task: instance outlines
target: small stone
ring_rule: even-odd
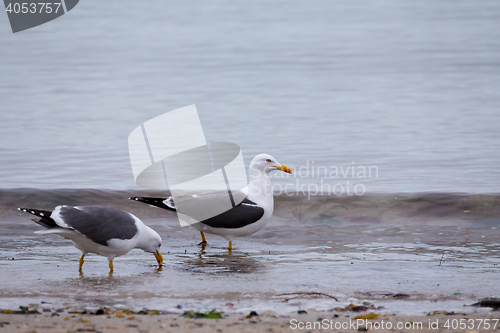
[[[259,316],[257,312],[255,311],[251,311],[249,315],[246,316],[247,320],[249,318],[251,318],[255,316]]]
[[[297,313],[300,314],[307,314],[307,311],[305,310],[298,310]]]

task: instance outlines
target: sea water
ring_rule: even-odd
[[[55,306],[94,307],[103,305],[183,311],[181,309],[238,311],[273,309],[282,313],[312,307],[324,310],[364,300],[393,311],[419,312],[437,310],[459,311],[483,297],[498,297],[500,205],[499,143],[500,75],[500,3],[496,1],[415,2],[411,1],[348,2],[336,1],[254,1],[243,3],[224,1],[85,1],[61,18],[29,30],[12,35],[6,15],[0,15],[0,275],[0,309],[47,301]],[[225,239],[209,235],[206,249],[197,246],[199,235],[194,229],[180,227],[174,214],[127,200],[128,196],[146,194],[135,185],[128,155],[127,137],[136,126],[165,112],[196,103],[207,141],[231,141],[241,146],[247,166],[254,156],[265,151],[295,171],[292,175],[272,174],[276,193],[275,214],[267,227],[254,235],[235,240],[233,254],[228,256]],[[77,270],[79,251],[61,237],[33,235],[42,228],[30,221],[30,216],[15,210],[20,206],[50,210],[59,205],[102,204],[133,212],[162,235],[165,266],[158,272],[153,256],[137,250],[115,260],[115,273],[109,277],[106,258],[88,255],[82,277]],[[312,292],[324,293],[338,298],[312,297]]]

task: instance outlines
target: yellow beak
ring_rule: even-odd
[[[158,251],[157,250],[154,254],[155,257],[157,261],[160,266],[163,264],[163,258],[160,252]]]
[[[282,171],[286,173],[292,174],[292,172],[290,168],[284,165],[280,165],[282,166],[276,166],[276,169]]]

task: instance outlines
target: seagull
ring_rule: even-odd
[[[232,241],[236,237],[248,236],[260,230],[267,224],[273,213],[274,205],[272,184],[269,176],[270,172],[277,170],[291,174],[292,172],[290,168],[277,162],[277,160],[268,154],[258,154],[251,162],[249,168],[249,185],[241,190],[245,196],[242,202],[231,209],[210,218],[191,225],[200,232],[202,242],[198,245],[206,245],[207,243],[204,232],[217,235],[224,237],[229,243],[228,248],[230,253],[232,250]],[[128,199],[142,202],[157,207],[172,211],[176,211],[175,203],[173,197],[163,198],[141,197],[131,197]],[[202,200],[210,200],[210,193],[204,193],[202,194],[194,195],[189,199]]]
[[[113,259],[127,253],[134,248],[139,248],[147,252],[153,253],[159,265],[163,264],[163,257],[159,251],[162,241],[158,233],[146,225],[137,217],[127,212],[115,208],[102,206],[75,206],[59,205],[52,211],[23,208],[17,208],[23,212],[30,213],[42,219],[33,221],[48,229],[34,232],[38,234],[57,234],[73,241],[74,246],[82,252],[79,262],[79,270],[81,274],[84,261],[84,256],[88,253],[93,253],[107,257],[109,261],[110,274],[113,272]]]

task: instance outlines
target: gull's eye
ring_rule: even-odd
[[[271,163],[272,162],[271,159],[266,159],[266,162]]]

